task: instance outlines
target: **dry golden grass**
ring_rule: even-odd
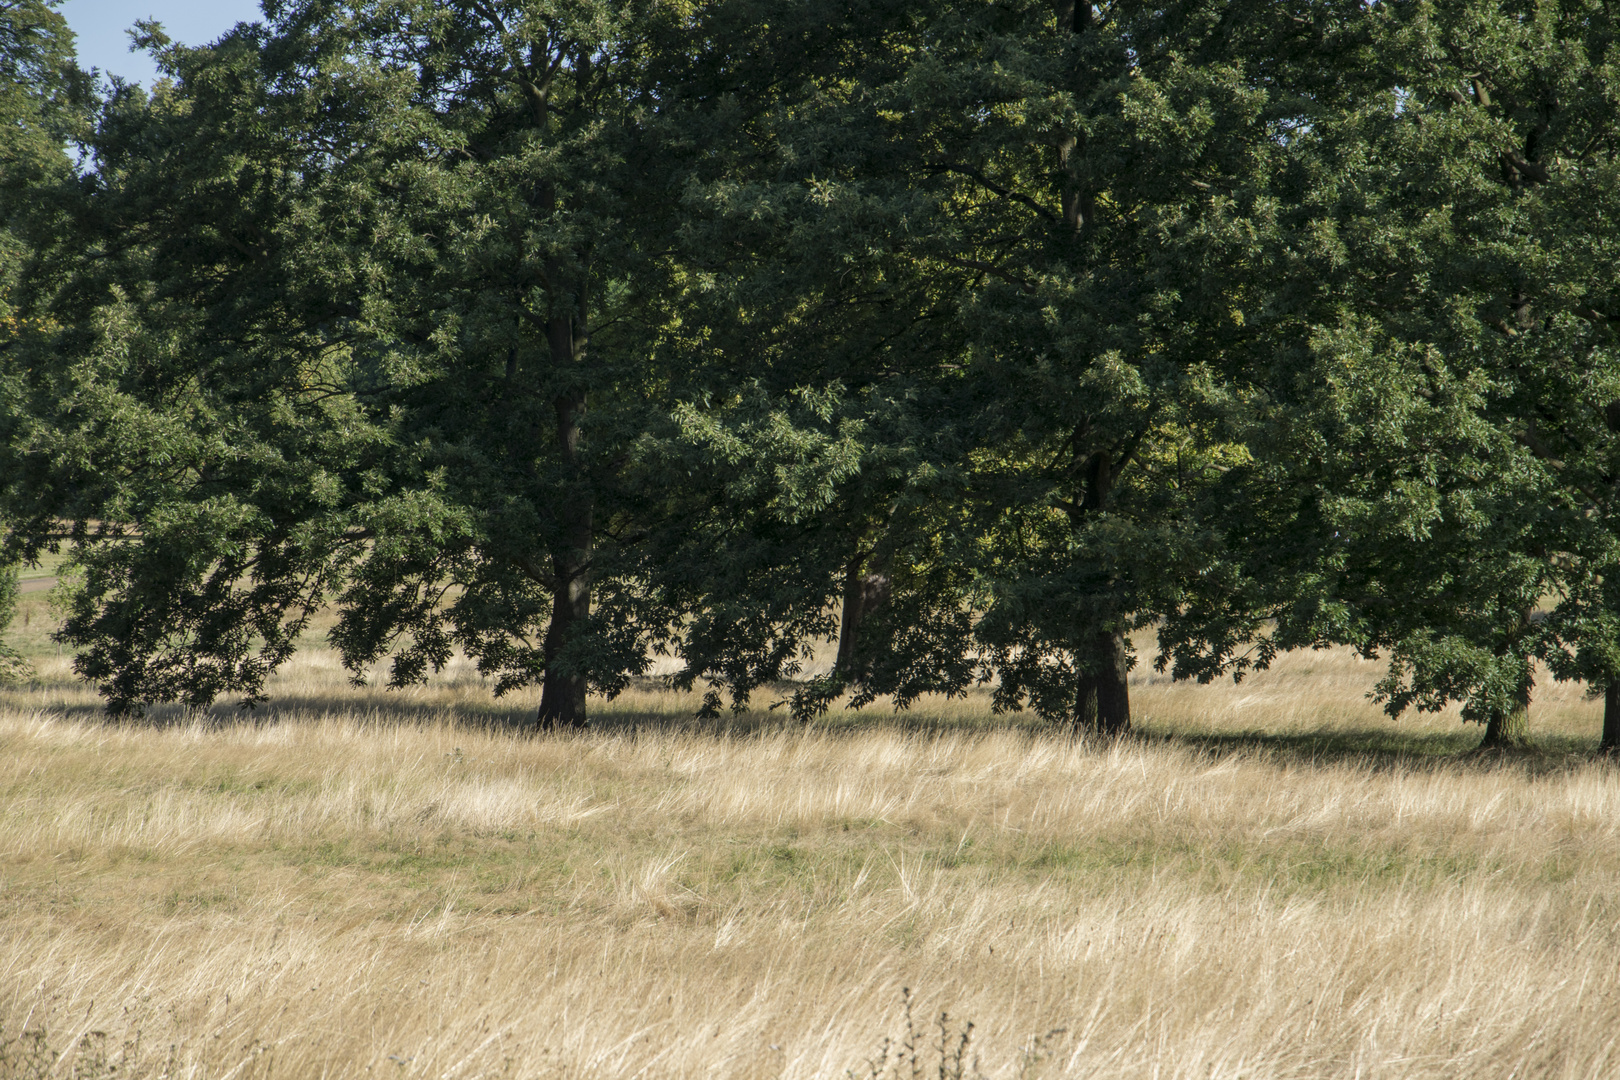
[[[1448,716],[1388,723],[1362,697],[1378,668],[1338,652],[1297,656],[1241,686],[1178,687],[1144,674],[1134,689],[1144,737],[1109,746],[1072,741],[1021,718],[990,718],[982,698],[799,730],[764,712],[709,725],[686,720],[692,701],[647,689],[599,707],[596,732],[545,739],[501,728],[533,701],[493,702],[464,665],[433,686],[397,695],[348,688],[329,654],[313,652],[280,677],[277,708],[256,717],[160,715],[147,725],[107,725],[58,659],[41,660],[41,681],[0,703],[0,1036],[44,1029],[49,1074],[211,1077],[838,1077],[865,1073],[883,1035],[903,1034],[901,987],[914,988],[919,1026],[942,1010],[976,1025],[964,1065],[992,1076],[1155,1077],[1599,1077],[1620,1069],[1620,771],[1590,760],[1598,711],[1573,688],[1549,688],[1537,701],[1542,753],[1506,759],[1459,754],[1479,735]],[[919,1053],[929,1077],[952,1074],[936,1048]],[[12,1070],[23,1071],[28,1046],[11,1043]]]

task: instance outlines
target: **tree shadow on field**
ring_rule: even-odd
[[[1566,771],[1603,758],[1598,755],[1596,739],[1553,732],[1535,736],[1531,746],[1517,749],[1479,749],[1484,730],[1480,725],[1459,723],[1454,731],[1403,732],[1389,728],[1341,728],[1280,732],[1255,731],[1214,733],[1150,731],[1134,737],[1148,744],[1183,746],[1216,759],[1239,756],[1307,766],[1350,764],[1379,770],[1446,767],[1474,770],[1514,768],[1536,775]]]
[[[0,692],[0,705],[80,723],[169,728],[197,726],[219,729],[245,725],[263,727],[292,723],[335,722],[382,728],[444,726],[516,737],[554,738],[537,730],[533,694],[500,699],[447,686],[425,696],[373,687],[273,694],[269,701],[247,710],[226,699],[205,710],[175,705],[150,706],[140,717],[110,717],[82,683],[50,680]],[[1481,726],[1459,723],[1447,730],[1402,730],[1394,725],[1286,730],[1214,731],[1168,727],[1149,719],[1125,745],[1180,747],[1216,760],[1238,756],[1300,766],[1354,765],[1375,770],[1448,768],[1474,770],[1513,768],[1535,775],[1567,771],[1598,760],[1596,739],[1559,732],[1538,733],[1526,749],[1480,751]],[[706,719],[696,716],[697,695],[674,694],[657,679],[644,679],[618,700],[592,699],[590,734],[599,737],[681,736],[735,739],[799,732],[837,739],[882,732],[921,739],[1015,733],[1033,740],[1076,739],[1104,754],[1117,745],[1109,740],[1080,736],[1027,712],[993,714],[986,699],[924,704],[898,713],[880,702],[858,711],[835,707],[805,726],[793,720],[786,709],[770,707],[786,693],[763,693],[744,711]]]
[[[1068,737],[1067,732],[1030,712],[992,713],[987,692],[970,691],[965,697],[941,701],[926,701],[901,712],[882,699],[856,710],[836,703],[807,723],[793,719],[788,701],[797,685],[778,684],[762,688],[749,705],[737,713],[725,707],[717,717],[706,718],[696,715],[697,695],[666,701],[661,707],[639,708],[614,702],[592,703],[592,729],[605,732],[660,733],[730,738],[800,732],[828,738],[850,738],[877,732],[925,738],[1014,732],[1033,738]],[[633,680],[633,688],[645,691],[663,690],[655,679]]]
[[[533,727],[536,711],[529,705],[512,706],[500,702],[448,703],[358,696],[348,699],[325,695],[279,695],[252,708],[242,708],[234,701],[223,701],[203,710],[176,704],[149,705],[140,715],[113,716],[106,712],[102,701],[60,702],[22,702],[13,697],[4,704],[36,711],[77,723],[121,725],[159,729],[196,726],[219,728],[248,725],[269,727],[277,724],[334,721],[380,726],[431,726],[449,724],[455,727],[518,734]]]

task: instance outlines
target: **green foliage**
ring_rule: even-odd
[[[37,204],[43,189],[67,175],[72,167],[62,147],[66,141],[81,133],[89,83],[73,61],[73,34],[56,8],[60,0],[0,0],[0,354],[10,349],[16,336],[29,327],[27,312],[18,308],[15,293],[31,252],[29,220],[41,212]]]
[[[15,565],[0,568],[0,685],[10,685],[24,680],[32,674],[32,667],[13,647],[6,643],[5,638],[16,612],[18,589],[18,569]]]
[[[357,679],[387,659],[391,685],[417,682],[462,649],[503,692],[542,685],[541,723],[584,723],[586,692],[614,694],[666,653],[712,712],[790,678],[795,716],[994,683],[996,706],[1122,732],[1132,629],[1159,627],[1158,667],[1201,681],[1265,666],[1282,649],[1345,643],[1392,663],[1379,692],[1392,712],[1462,703],[1468,719],[1502,718],[1527,700],[1534,657],[1601,688],[1620,675],[1615,499],[1619,422],[1615,17],[1590,0],[1070,3],[863,3],[282,0],[206,48],[182,48],[148,25],[141,38],[170,76],[150,93],[114,83],[89,128],[63,25],[47,3],[5,5],[8,130],[7,197],[15,318],[0,343],[9,552],[24,559],[69,542],[84,570],[61,635],[116,710],[235,694],[252,704],[323,605],[339,608],[334,640]],[[818,642],[838,640],[833,669],[802,680]],[[56,147],[71,135],[94,166],[77,174]]]
[[[1318,71],[1308,116],[1291,134],[1287,166],[1274,177],[1275,204],[1285,226],[1259,265],[1267,304],[1252,323],[1278,357],[1244,440],[1254,459],[1223,484],[1232,506],[1222,560],[1198,584],[1198,601],[1170,620],[1180,674],[1200,677],[1269,660],[1277,649],[1345,642],[1392,659],[1381,693],[1392,713],[1460,701],[1471,720],[1505,716],[1529,694],[1531,656],[1547,656],[1561,673],[1605,677],[1598,594],[1613,541],[1608,507],[1616,442],[1607,418],[1619,371],[1609,313],[1615,310],[1610,204],[1614,198],[1614,20],[1605,7],[1581,2],[1532,5],[1482,0],[1463,4],[1390,3],[1318,33],[1361,62]],[[1549,596],[1555,610],[1544,620],[1536,608]]]
[[[1048,5],[947,5],[875,25],[845,49],[870,48],[858,70],[833,65],[761,106],[746,128],[754,144],[775,151],[755,173],[725,175],[700,190],[714,248],[696,305],[712,303],[705,346],[750,360],[757,390],[708,405],[709,469],[729,478],[726,565],[749,575],[709,583],[699,618],[707,653],[732,663],[719,680],[741,691],[791,672],[802,638],[828,632],[825,613],[857,577],[883,579],[884,602],[855,622],[855,645],[796,708],[805,714],[850,685],[857,705],[876,693],[957,692],[974,679],[996,680],[999,706],[1076,719],[1085,687],[1099,675],[1098,636],[1123,651],[1123,631],[1180,607],[1186,564],[1210,544],[1197,510],[1231,444],[1229,412],[1245,400],[1256,360],[1242,330],[1248,268],[1270,223],[1269,180],[1288,148],[1274,134],[1301,106],[1291,95],[1255,83],[1246,66],[1285,42],[1294,24],[1276,7],[1190,3],[1164,7],[1119,3],[1055,16]],[[790,481],[805,464],[786,458],[820,438],[849,448],[816,488],[791,483],[766,495],[765,475]],[[794,397],[831,385],[825,412],[808,416]],[[712,674],[719,662],[699,658],[687,671]]]
[[[64,141],[81,132],[82,111],[88,88],[85,76],[74,65],[73,34],[57,10],[61,0],[0,0],[0,214],[8,224],[41,180],[62,176],[69,164],[62,148]],[[0,308],[0,319],[9,314]],[[15,248],[7,256],[16,257]]]
[[[25,551],[48,541],[55,518],[72,518],[85,577],[62,637],[79,648],[78,670],[103,686],[115,711],[173,698],[199,703],[233,692],[253,703],[318,606],[336,598],[344,613],[334,638],[358,676],[391,651],[393,684],[411,683],[464,647],[504,691],[557,672],[611,693],[646,662],[615,536],[637,528],[642,507],[625,493],[659,373],[641,362],[664,269],[646,244],[665,181],[641,115],[651,43],[679,20],[654,9],[377,2],[350,9],[323,3],[276,5],[269,24],[240,27],[209,48],[181,49],[152,28],[145,39],[172,80],[149,96],[121,87],[106,102],[91,145],[98,169],[72,192],[78,201],[37,281],[61,327],[40,339],[22,379],[29,420],[15,442],[38,473],[20,500]]]

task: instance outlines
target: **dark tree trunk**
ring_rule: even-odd
[[[1076,660],[1081,670],[1076,692],[1075,723],[1077,728],[1110,736],[1127,735],[1131,727],[1128,685],[1129,658],[1123,635],[1116,631],[1098,631],[1090,636]],[[1078,511],[1082,514],[1103,511],[1111,494],[1114,476],[1114,462],[1109,453],[1100,451],[1090,456],[1084,465],[1085,493]]]
[[[589,594],[588,588],[572,582],[567,589],[560,591],[555,602],[545,641],[548,666],[544,676],[538,722],[541,730],[550,731],[558,727],[583,728],[588,726],[586,703],[587,680],[580,675],[563,673],[555,669],[550,658],[555,655],[572,626],[588,612]]]
[[[1603,752],[1610,754],[1620,753],[1620,681],[1611,681],[1605,691],[1604,719],[1600,747]]]
[[[1529,722],[1530,688],[1526,686],[1520,690],[1513,705],[1507,710],[1493,712],[1488,719],[1486,734],[1480,745],[1480,749],[1510,749],[1530,746]]]
[[[847,681],[858,681],[862,676],[865,666],[857,651],[857,635],[866,616],[881,606],[889,595],[890,579],[882,573],[867,572],[867,555],[857,555],[847,564],[844,578],[839,638],[834,673]]]
[[[1115,631],[1096,634],[1092,642],[1091,670],[1080,677],[1076,702],[1076,727],[1108,736],[1126,735],[1131,728],[1128,682],[1128,655],[1123,636]]]
[[[559,726],[581,728],[587,726],[586,697],[587,682],[583,675],[562,673],[556,669],[555,660],[571,636],[591,613],[590,563],[593,552],[593,508],[587,492],[577,489],[562,507],[565,547],[553,555],[553,571],[556,582],[553,592],[553,609],[544,644],[546,667],[538,720],[543,731]],[[585,406],[583,395],[568,395],[557,399],[558,430],[571,461],[577,451],[578,423]]]
[[[579,728],[587,726],[587,679],[583,674],[558,671],[555,659],[591,612],[591,564],[594,551],[594,507],[580,458],[580,436],[587,403],[583,390],[569,390],[554,398],[559,449],[572,481],[557,508],[561,529],[561,546],[553,552],[553,609],[544,644],[546,667],[537,722],[543,731],[560,726]],[[550,319],[549,341],[552,364],[560,372],[574,372],[583,361],[587,343],[586,292],[582,286],[577,297],[577,313]]]
[[[844,579],[840,630],[835,668],[835,673],[846,678],[852,677],[855,665],[855,638],[863,613],[864,577],[864,557],[858,555],[847,564]]]
[[[1075,132],[1062,132],[1056,144],[1058,170],[1062,178],[1061,209],[1066,228],[1075,233],[1081,232],[1095,217],[1095,200],[1080,178],[1080,155],[1084,149],[1083,136]],[[1092,25],[1093,13],[1089,0],[1054,0],[1056,30],[1061,35],[1081,35]]]

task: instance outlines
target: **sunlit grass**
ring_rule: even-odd
[[[913,988],[919,1025],[943,1010],[976,1026],[964,1063],[991,1075],[1130,1077],[1603,1076],[1620,1063],[1620,772],[1592,758],[1600,710],[1574,687],[1543,687],[1536,702],[1540,751],[1509,757],[1468,754],[1480,734],[1450,715],[1389,721],[1364,696],[1379,667],[1338,651],[1295,656],[1240,686],[1179,686],[1140,671],[1133,690],[1141,737],[1111,745],[1087,743],[1022,716],[992,716],[986,695],[927,703],[910,714],[836,712],[807,731],[764,707],[709,723],[692,718],[695,699],[647,682],[595,708],[595,730],[546,738],[523,731],[534,697],[495,701],[474,669],[459,661],[431,685],[398,693],[351,687],[330,652],[308,652],[277,677],[273,704],[254,713],[157,711],[145,724],[105,724],[94,697],[49,649],[37,649],[38,681],[0,702],[0,1036],[44,1030],[51,1076],[119,1066],[118,1076],[824,1076],[864,1075],[884,1036],[902,1035],[901,988]]]

